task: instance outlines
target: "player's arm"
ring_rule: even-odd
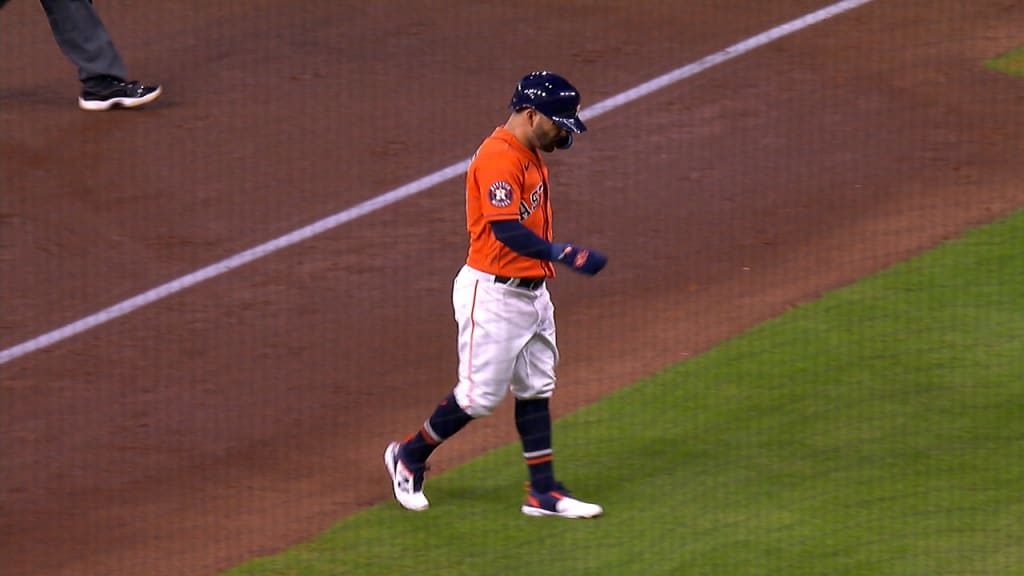
[[[523,256],[540,260],[556,261],[565,244],[551,243],[539,236],[517,220],[498,220],[490,223],[496,238],[511,250]]]
[[[536,234],[517,220],[497,220],[490,223],[496,238],[510,249],[519,254],[534,259],[560,262],[579,272],[591,275],[598,273],[605,265],[608,259],[605,255],[595,251],[575,246],[570,243],[549,242]]]

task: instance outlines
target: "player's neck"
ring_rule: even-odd
[[[504,129],[512,134],[521,145],[527,150],[533,154],[538,155],[538,148],[532,138],[532,132],[529,123],[523,122],[521,116],[512,115],[504,125]]]

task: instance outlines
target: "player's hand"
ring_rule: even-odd
[[[568,244],[553,244],[553,249],[556,253],[554,260],[562,263],[570,267],[575,271],[591,276],[595,275],[603,269],[607,262],[607,256],[601,252],[567,243]]]

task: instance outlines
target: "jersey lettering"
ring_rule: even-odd
[[[537,208],[543,196],[544,185],[542,181],[538,186],[529,196],[529,204],[527,203],[527,199],[525,198],[520,201],[519,208],[519,218],[520,222],[525,221]]]

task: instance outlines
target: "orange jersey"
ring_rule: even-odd
[[[529,151],[508,131],[499,126],[480,146],[468,168],[466,184],[466,202],[467,226],[470,242],[466,263],[473,268],[488,273],[502,276],[535,278],[556,276],[552,262],[522,256],[513,251],[495,237],[490,222],[505,220],[517,220],[540,237],[552,242],[552,213],[549,197],[548,170],[540,155]]]

